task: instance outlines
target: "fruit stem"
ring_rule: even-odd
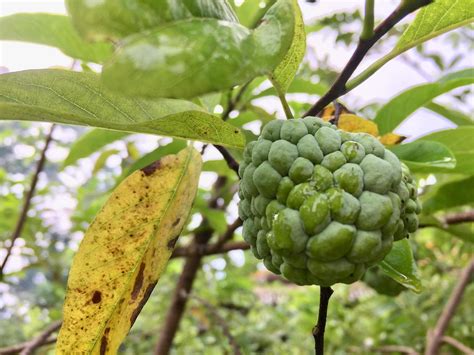
[[[334,291],[329,287],[320,287],[320,296],[319,309],[317,323],[313,329],[312,332],[314,338],[315,346],[315,355],[324,355],[324,338],[325,330],[327,315],[328,306],[330,298]]]
[[[280,92],[279,97],[279,98],[281,102],[287,119],[292,119],[294,118],[293,114],[284,94]]]

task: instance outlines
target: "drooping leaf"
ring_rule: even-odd
[[[106,130],[102,129],[94,129],[80,136],[72,145],[66,158],[63,163],[63,168],[76,163],[79,159],[87,157],[109,144],[128,136],[130,133],[126,132]]]
[[[81,35],[87,39],[92,40],[119,39],[132,34],[157,27],[166,23],[193,17],[207,17],[231,21],[237,21],[236,16],[226,0],[186,0],[182,1],[168,0],[108,0],[92,2],[88,0],[67,0],[66,4],[74,25]]]
[[[410,143],[392,146],[389,148],[414,172],[435,172],[437,168],[444,169],[453,169],[456,165],[456,160],[454,154],[444,145],[438,142],[430,141],[422,141],[418,140]]]
[[[113,57],[104,67],[102,75],[104,81],[110,88],[131,96],[154,97],[189,98],[215,91],[231,88],[235,85],[246,83],[257,76],[270,73],[282,60],[290,47],[293,36],[295,19],[292,10],[292,0],[279,0],[266,14],[261,25],[252,31],[236,23],[211,19],[195,18],[174,22],[147,32],[127,38]]]
[[[394,51],[402,52],[439,35],[474,21],[474,2],[471,0],[437,0],[427,6],[422,8],[418,13],[415,19],[405,31],[398,41]]]
[[[456,88],[474,83],[474,69],[468,69],[447,75],[435,82],[416,86],[405,91],[393,98],[378,111],[374,120],[378,126],[381,134],[387,133],[391,132],[411,114],[417,109],[422,107],[432,101],[436,97],[452,90]]]
[[[101,84],[98,76],[92,73],[80,73],[61,70],[31,70],[0,75],[0,119],[12,120],[44,121],[68,124],[92,126],[127,132],[149,133],[187,139],[204,141],[239,148],[243,147],[245,142],[243,135],[236,127],[224,122],[218,117],[206,112],[199,106],[187,101],[168,99],[149,100],[129,98],[106,90]]]
[[[386,274],[393,279],[407,288],[417,293],[422,292],[422,286],[418,274],[416,264],[410,244],[406,238],[402,240],[394,243],[391,251],[379,265]]]
[[[453,129],[445,130],[429,134],[418,139],[424,141],[431,141],[440,143],[444,145],[454,154],[456,161],[456,167],[453,169],[437,169],[438,172],[470,175],[474,175],[474,143],[473,145],[474,130],[474,126],[464,126]]]
[[[294,30],[291,45],[283,59],[269,76],[275,88],[280,95],[284,95],[287,91],[294,78],[305,53],[306,47],[306,37],[305,28],[302,16],[301,10],[299,7],[297,0],[293,0],[294,24]]]
[[[440,186],[433,195],[423,202],[423,212],[429,214],[440,210],[452,208],[474,203],[474,175],[467,178],[446,183]]]
[[[459,126],[468,125],[474,125],[474,119],[465,114],[461,112],[436,103],[435,102],[431,102],[427,104],[426,103],[425,107],[430,110],[448,119]]]
[[[59,334],[56,351],[61,354],[80,353],[92,353],[111,354],[115,353],[147,300],[164,269],[186,220],[196,193],[201,165],[200,154],[191,148],[183,150],[180,154],[167,157],[131,175],[114,191],[89,228],[74,259],[69,275],[67,292],[63,313],[63,324]]]
[[[146,154],[136,161],[122,173],[122,175],[118,178],[118,182],[120,182],[131,174],[135,171],[143,168],[149,165],[167,155],[176,154],[180,151],[186,147],[186,142],[182,140],[177,139],[172,142],[166,145],[161,146],[150,152],[151,153]]]
[[[0,40],[7,40],[28,42],[55,47],[59,49],[65,54],[71,57],[89,62],[101,63],[112,55],[112,45],[107,43],[88,43],[81,39],[73,27],[70,19],[66,16],[43,13],[20,13],[0,18]]]

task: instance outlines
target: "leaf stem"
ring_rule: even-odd
[[[324,338],[326,323],[328,306],[330,298],[334,291],[329,287],[320,287],[320,299],[318,315],[317,323],[313,329],[312,333],[314,338],[315,346],[315,355],[324,355]]]
[[[371,37],[367,39],[360,38],[359,42],[353,54],[340,74],[329,90],[306,112],[304,116],[315,116],[319,114],[321,110],[329,104],[355,87],[365,80],[379,68],[379,64],[376,65],[359,78],[355,78],[350,84],[346,84],[362,61],[367,53],[375,44],[383,36],[399,22],[412,12],[432,2],[432,0],[421,0],[408,6],[403,2],[381,23],[376,27]]]
[[[294,117],[290,107],[288,103],[284,94],[283,93],[279,93],[279,98],[283,107],[285,114],[287,119],[293,119]]]
[[[365,5],[365,13],[363,27],[362,32],[360,36],[360,39],[364,40],[368,40],[369,39],[373,36],[374,32],[374,1],[376,0],[366,0]]]

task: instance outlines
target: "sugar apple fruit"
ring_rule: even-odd
[[[297,284],[329,286],[336,283],[352,283],[361,278],[367,268],[382,260],[391,249],[393,242],[406,237],[418,227],[417,215],[421,208],[417,196],[415,184],[407,167],[403,164],[373,136],[363,133],[351,133],[338,130],[336,126],[315,117],[307,117],[303,119],[273,120],[264,127],[257,141],[249,142],[244,151],[244,160],[239,169],[241,180],[239,191],[239,215],[243,222],[243,237],[251,246],[252,251],[258,259],[262,259],[267,269]]]

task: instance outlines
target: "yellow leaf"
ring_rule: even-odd
[[[69,275],[66,299],[63,311],[63,324],[58,339],[56,350],[58,354],[115,354],[151,293],[166,265],[186,220],[196,193],[202,163],[199,153],[191,147],[175,155],[169,155],[149,166],[132,174],[116,188],[87,231],[73,262]]]
[[[334,104],[330,104],[324,108],[321,112],[319,116],[325,121],[329,121],[334,118],[335,113],[335,109]],[[339,103],[338,102],[340,113],[339,111],[340,116],[342,114],[352,114],[352,112],[348,110],[345,106]]]
[[[372,135],[378,137],[378,128],[376,124],[372,121],[362,118],[353,114],[341,114],[338,121],[338,128],[344,131],[358,133],[356,132],[364,132]],[[328,121],[332,118],[327,118],[326,121]]]
[[[405,141],[406,137],[398,135],[394,133],[388,133],[380,137],[379,138],[380,142],[385,145],[393,145],[400,144],[404,139]]]

